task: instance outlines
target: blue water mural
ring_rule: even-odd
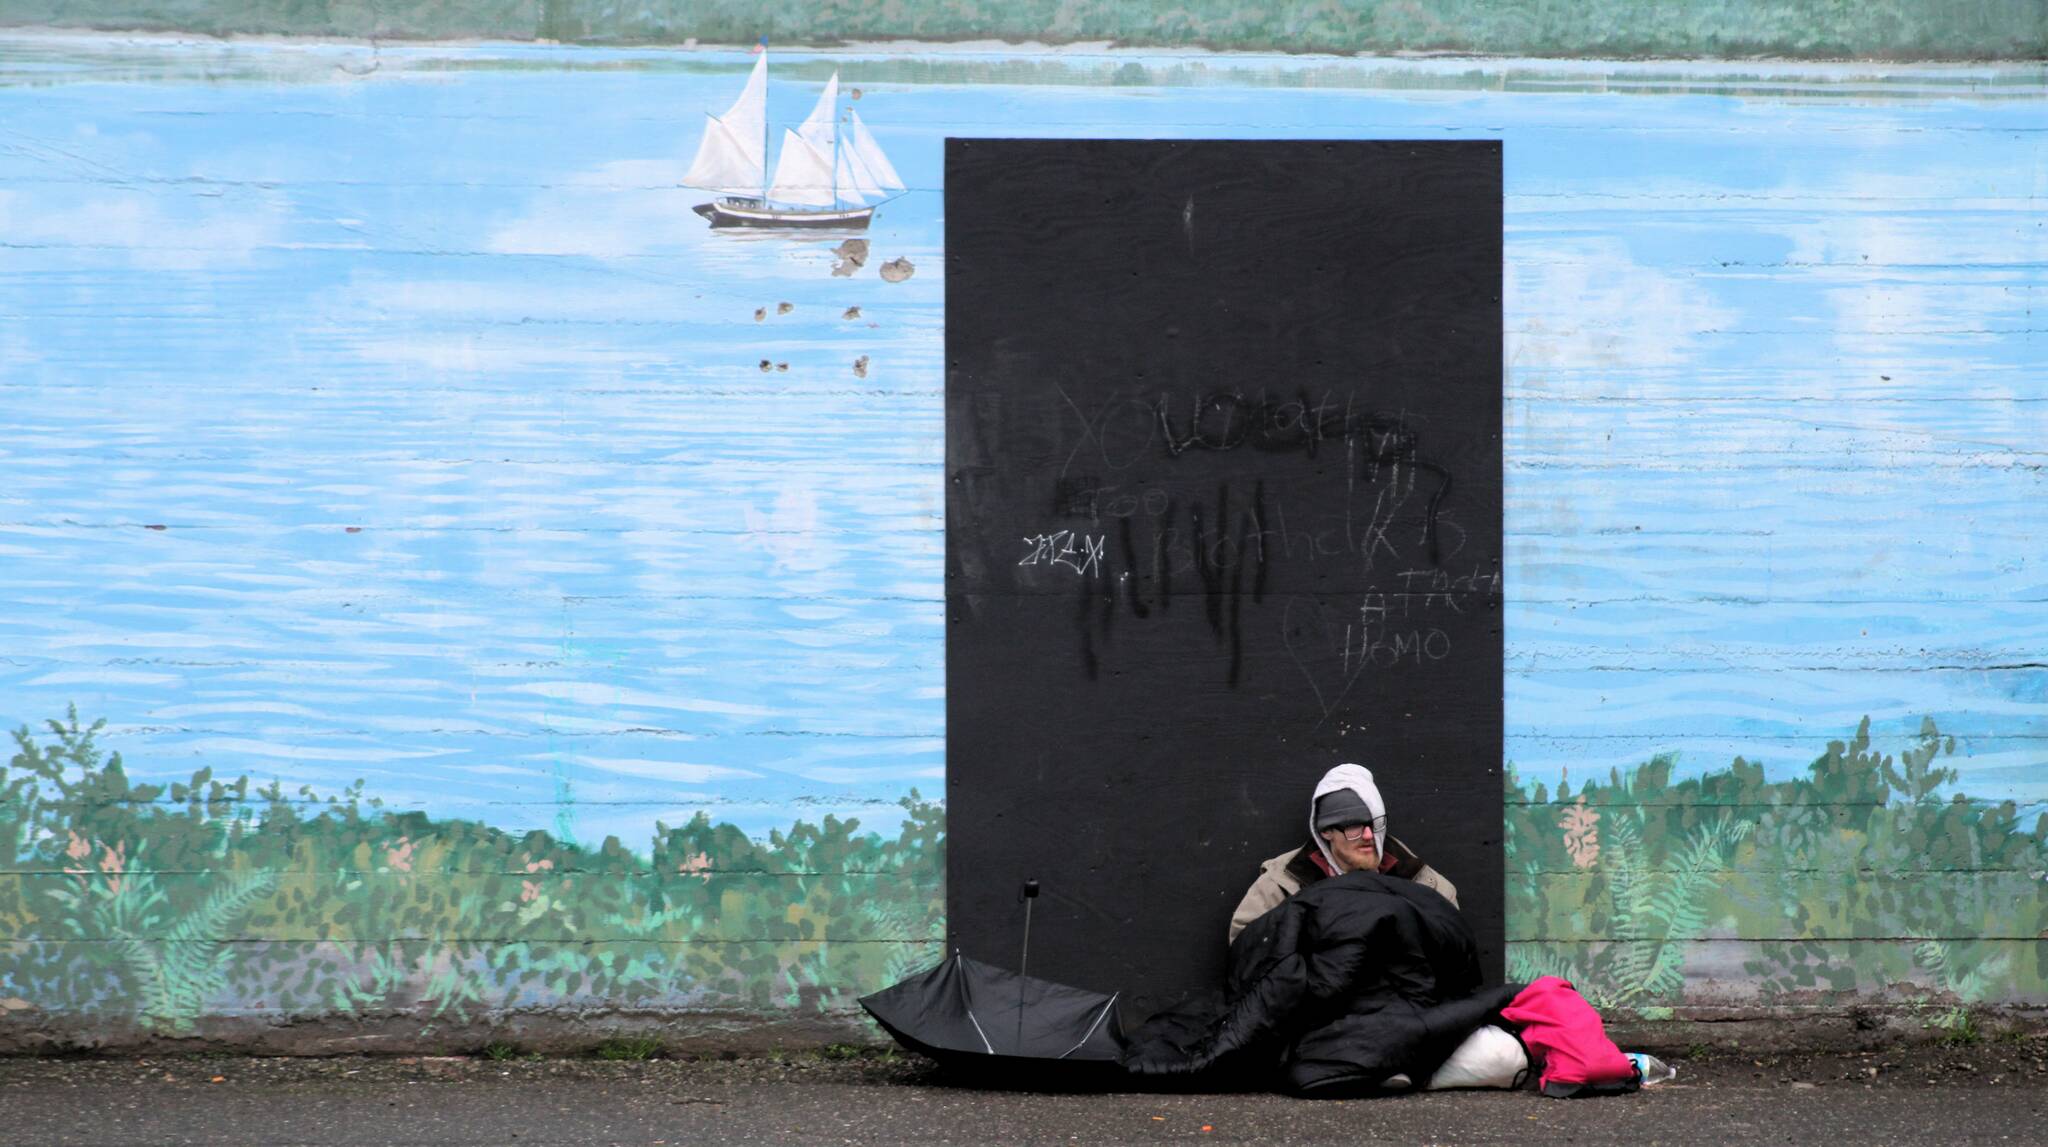
[[[1884,738],[1936,717],[1972,796],[2048,800],[2044,505],[2041,289],[2048,279],[2041,71],[1650,68],[1053,53],[778,53],[771,117],[800,120],[833,67],[913,190],[880,211],[865,268],[836,277],[830,240],[711,234],[677,184],[705,114],[730,103],[751,60],[744,52],[196,44],[25,36],[0,42],[0,670],[10,721],[79,709],[109,718],[108,740],[147,776],[213,769],[330,791],[359,777],[390,804],[642,847],[653,824],[704,812],[754,833],[832,812],[890,825],[906,791],[943,785],[941,141],[951,135],[1503,138],[1507,189],[1507,755],[1525,778],[1590,775],[1670,751],[1693,773],[1743,755],[1790,774],[1869,714]],[[898,257],[916,273],[892,284],[876,268]]]

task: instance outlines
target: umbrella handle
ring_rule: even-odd
[[[1018,1052],[1022,1053],[1022,1041],[1021,1034],[1024,1006],[1025,975],[1028,971],[1028,957],[1032,910],[1040,890],[1039,881],[1032,879],[1024,882],[1021,895],[1026,907],[1022,952],[1020,959],[1016,1044]]]

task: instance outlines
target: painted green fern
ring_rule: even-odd
[[[382,945],[358,949],[358,966],[353,973],[335,982],[330,1002],[337,1011],[351,1015],[373,1013],[385,1007],[395,991],[405,982],[410,971],[409,962],[396,940]]]
[[[137,1020],[149,1030],[177,1034],[192,1032],[210,999],[225,985],[228,942],[240,921],[277,887],[277,873],[266,871],[227,872],[216,876],[216,886],[197,908],[178,917],[161,937],[147,935],[162,918],[166,900],[153,872],[132,869],[123,879],[127,882],[101,904],[102,925],[132,976],[137,990]]]
[[[943,941],[934,936],[930,919],[933,907],[925,905],[906,905],[895,902],[867,902],[858,907],[856,914],[869,938],[889,944],[889,954],[883,964],[882,979],[884,983],[895,983],[931,965],[943,956]]]
[[[1726,870],[1729,853],[1748,833],[1752,825],[1726,817],[1701,826],[1688,836],[1664,867],[1652,867],[1642,838],[1643,809],[1612,810],[1604,823],[1608,831],[1600,853],[1612,900],[1609,934],[1616,938],[1608,950],[1611,959],[1592,994],[1605,1002],[1637,1008],[1682,994],[1686,942],[1704,934],[1718,874]]]
[[[1518,982],[1530,982],[1545,976],[1555,976],[1578,987],[1589,982],[1587,970],[1571,957],[1566,946],[1539,942],[1509,943],[1507,955],[1508,979]]]
[[[1969,1003],[1984,998],[1987,986],[2005,975],[2010,956],[2002,954],[1986,959],[1974,959],[1969,944],[1929,938],[1914,945],[1913,960],[1915,965],[1930,974],[1948,1002],[1932,1022],[1934,1026],[1954,1031],[1967,1028],[1970,1023]]]
[[[1697,829],[1667,871],[1659,873],[1647,907],[1647,914],[1661,932],[1662,941],[1642,986],[1643,994],[1655,998],[1675,998],[1683,991],[1685,942],[1703,935],[1708,923],[1708,906],[1720,875],[1726,871],[1729,854],[1750,833],[1752,823],[1723,818]]]

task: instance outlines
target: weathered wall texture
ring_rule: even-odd
[[[677,184],[704,119],[738,94],[745,53],[187,43],[29,36],[0,41],[0,691],[18,738],[0,790],[0,1045],[45,1046],[199,1034],[301,1049],[593,1036],[638,1023],[721,1041],[844,1027],[853,997],[935,956],[943,933],[942,448],[940,140],[952,134],[1504,139],[1507,193],[1507,813],[1511,971],[1564,971],[1609,1006],[1654,1015],[1807,1014],[1875,1004],[1932,1025],[1965,1023],[1969,1006],[2048,1002],[2048,789],[2041,301],[2048,274],[2042,69],[1569,65],[924,52],[776,56],[770,115],[794,123],[834,70],[913,190],[882,208],[867,247],[710,234]]]
[[[818,46],[855,41],[1001,41],[1049,44],[1112,42],[1120,45],[1274,52],[1450,52],[1543,57],[2037,59],[2048,54],[2048,9],[2036,0],[1562,0],[1291,0],[1253,5],[1237,0],[1182,0],[1173,4],[1104,0],[906,0],[889,3],[796,2],[792,0],[655,0],[626,6],[601,0],[448,0],[392,5],[340,0],[10,0],[0,8],[0,24],[112,30],[182,31],[212,35],[277,34],[386,39],[472,38],[618,44],[746,44],[765,34],[777,42]]]

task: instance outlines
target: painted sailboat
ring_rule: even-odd
[[[838,116],[838,76],[835,71],[809,116],[796,129],[785,129],[772,180],[768,176],[767,53],[763,50],[738,101],[722,116],[707,115],[706,131],[682,185],[716,193],[719,198],[693,208],[714,227],[866,229],[878,203],[907,188],[857,113],[849,110],[843,129]]]

